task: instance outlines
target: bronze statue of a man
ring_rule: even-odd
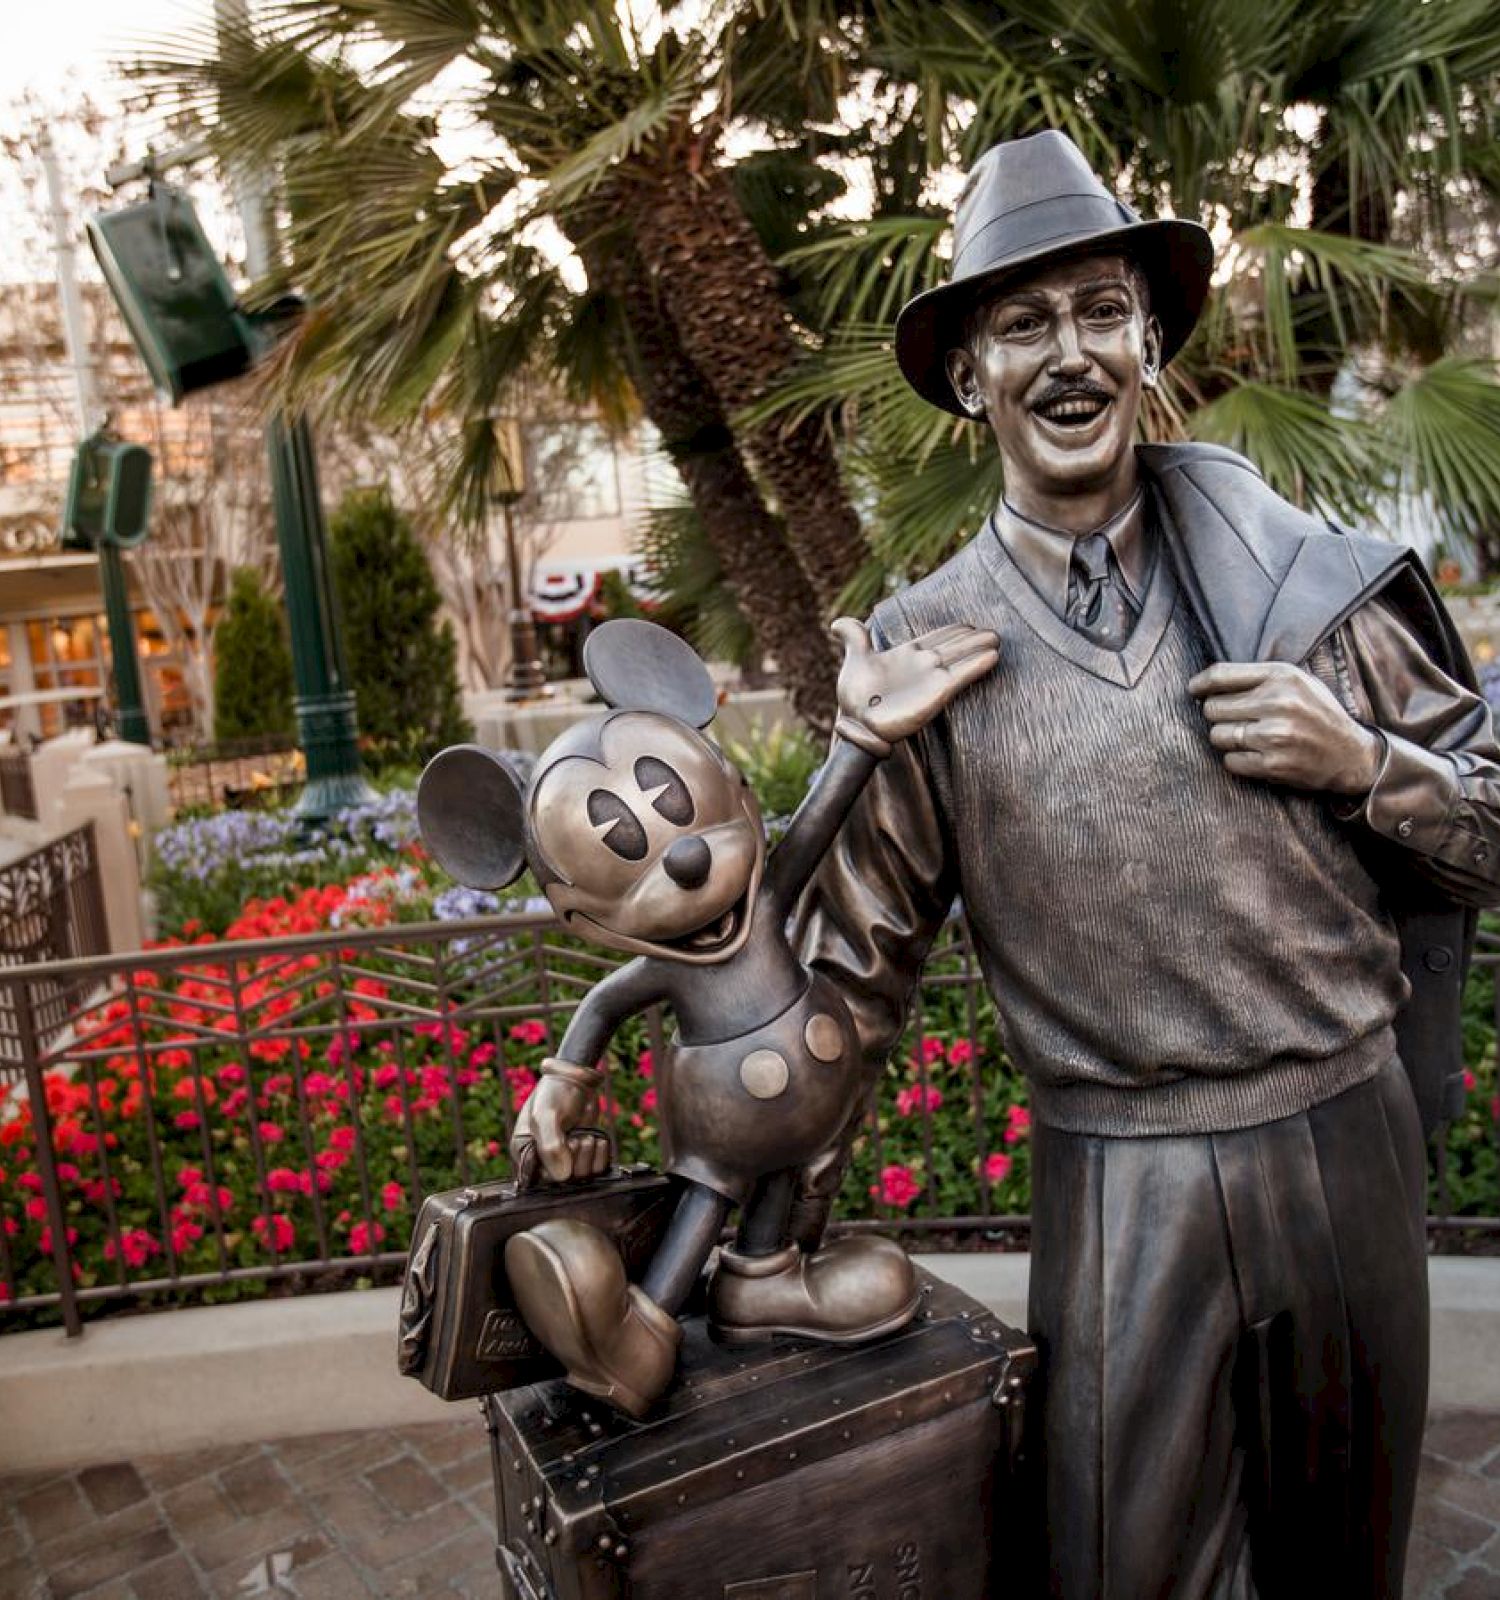
[[[1454,1056],[1468,909],[1500,900],[1500,751],[1460,646],[1415,557],[1391,544],[1346,534],[1282,501],[1235,453],[1205,445],[1135,446],[1140,398],[1190,334],[1207,292],[1213,254],[1205,231],[1183,221],[1144,222],[1112,196],[1065,137],[1051,132],[995,147],[976,165],[957,208],[952,278],[903,309],[896,354],[913,387],[938,407],[990,423],[1004,463],[1005,499],[951,562],[877,608],[871,632],[884,645],[960,619],[1000,634],[1000,664],[882,766],[801,906],[802,950],[850,1003],[872,1071],[895,1041],[928,943],[960,894],[1012,1060],[1028,1075],[1035,1139],[1030,1319],[1044,1358],[1039,1435],[1051,1592],[1061,1598],[1399,1596],[1424,1422],[1428,1355],[1423,1136],[1411,1076],[1434,1121]],[[804,1174],[802,1233],[815,1238],[837,1171]]]

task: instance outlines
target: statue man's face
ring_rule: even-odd
[[[970,415],[987,417],[1002,455],[1008,498],[1019,507],[1041,507],[1061,497],[1105,492],[1117,481],[1134,483],[1132,447],[1142,391],[1156,382],[1161,346],[1159,325],[1142,302],[1141,279],[1125,258],[1101,254],[1051,266],[1026,279],[1012,282],[978,308],[971,321],[967,348],[950,352],[947,366],[958,398]]]

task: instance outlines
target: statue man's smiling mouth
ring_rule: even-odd
[[[1114,396],[1102,386],[1091,382],[1052,386],[1030,407],[1031,415],[1047,429],[1075,439],[1088,434],[1107,416],[1113,404]]]

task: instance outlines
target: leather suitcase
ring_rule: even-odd
[[[570,1216],[588,1222],[614,1237],[632,1277],[638,1277],[652,1255],[675,1209],[678,1185],[646,1166],[634,1166],[577,1184],[550,1184],[519,1190],[513,1180],[492,1181],[427,1197],[413,1232],[402,1296],[398,1350],[398,1368],[446,1400],[465,1398],[559,1374],[562,1369],[531,1335],[517,1313],[502,1263],[506,1239],[548,1217]]]
[[[482,1403],[492,1440],[502,1592],[509,1600],[924,1600],[980,1600],[987,1595],[1030,1596],[1022,1561],[1028,1512],[1019,1493],[1023,1405],[1036,1354],[1029,1340],[946,1283],[925,1279],[923,1308],[909,1328],[867,1347],[841,1347],[791,1340],[730,1350],[712,1344],[700,1319],[688,1319],[678,1382],[654,1415],[635,1424],[555,1380],[489,1396]]]

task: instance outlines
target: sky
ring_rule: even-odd
[[[141,44],[211,17],[211,0],[83,0],[35,0],[6,18],[4,46],[0,51],[0,102],[7,103],[25,88],[55,94],[61,79],[71,71],[89,88],[102,91],[109,83],[111,58],[128,55]]]

